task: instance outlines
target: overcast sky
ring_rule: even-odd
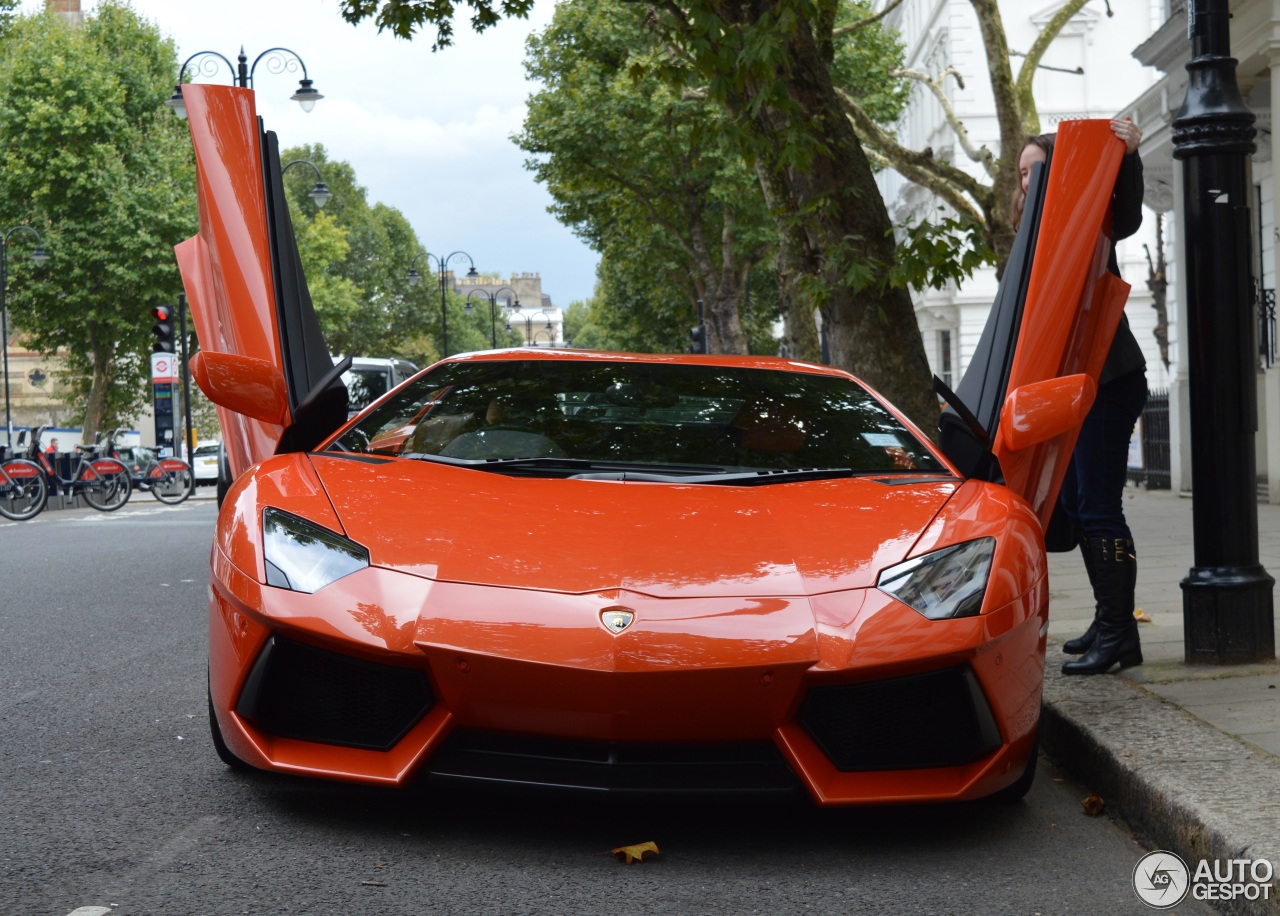
[[[369,22],[354,28],[341,18],[338,0],[131,0],[133,7],[176,42],[180,62],[198,51],[215,50],[233,62],[242,45],[250,61],[269,48],[283,45],[300,55],[316,88],[325,96],[308,115],[289,99],[300,75],[265,73],[265,59],[255,71],[258,110],[283,146],[322,142],[330,157],[350,162],[371,203],[380,201],[403,212],[431,254],[467,251],[481,272],[540,273],[544,290],[560,308],[592,294],[597,256],[545,211],[551,199],[523,166],[524,155],[509,138],[521,129],[526,98],[535,87],[525,81],[522,64],[526,36],[548,25],[554,0],[539,0],[529,20],[507,20],[477,37],[464,16],[456,25],[455,46],[432,54],[429,34],[410,43],[379,32]],[[220,75],[198,81],[230,82],[225,66]],[[25,8],[40,8],[43,0],[29,0]],[[86,13],[97,0],[82,0]]]

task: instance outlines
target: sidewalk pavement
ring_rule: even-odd
[[[1062,642],[1084,632],[1093,616],[1094,602],[1079,552],[1050,555],[1050,620],[1042,728],[1043,749],[1104,800],[1107,811],[1123,818],[1153,848],[1177,852],[1193,872],[1200,860],[1268,859],[1280,876],[1280,668],[1275,661],[1234,666],[1188,666],[1184,660],[1181,582],[1193,563],[1192,500],[1176,493],[1127,487],[1124,510],[1134,536],[1138,561],[1137,605],[1151,620],[1140,624],[1144,664],[1112,675],[1062,676]],[[1259,504],[1259,560],[1269,574],[1280,579],[1280,506]],[[1269,901],[1237,901],[1226,912],[1280,914],[1280,880],[1274,880]]]

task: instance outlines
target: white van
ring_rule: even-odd
[[[390,390],[418,372],[418,367],[407,360],[363,357],[353,357],[351,368],[343,374],[342,379],[348,390],[349,402],[349,417],[354,415]],[[341,361],[341,357],[334,357],[335,364]]]

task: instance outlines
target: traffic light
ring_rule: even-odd
[[[172,307],[167,305],[156,305],[151,310],[151,314],[155,321],[152,331],[156,338],[152,352],[175,353],[174,342],[175,338],[173,316],[174,311]]]
[[[690,329],[690,335],[693,341],[690,352],[696,354],[704,354],[708,353],[707,346],[706,325],[701,323]]]

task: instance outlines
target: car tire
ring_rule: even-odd
[[[229,768],[239,771],[250,771],[256,769],[230,751],[223,738],[216,716],[210,691],[208,702],[209,725],[213,744],[218,757]]]

